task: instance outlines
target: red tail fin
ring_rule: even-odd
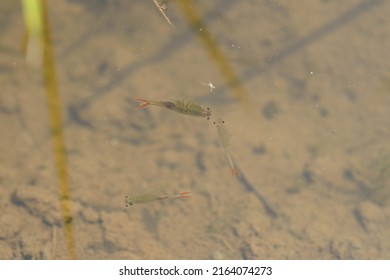
[[[188,195],[192,192],[181,192],[178,196],[178,198],[189,198],[192,196]]]
[[[139,107],[138,105],[137,109],[141,109],[149,105],[150,104],[148,100],[140,99],[134,99],[140,102]]]

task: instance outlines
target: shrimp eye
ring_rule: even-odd
[[[167,108],[171,109],[176,108],[176,106],[173,102],[167,101],[168,102],[163,102],[163,103]]]

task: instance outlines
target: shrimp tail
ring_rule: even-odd
[[[188,194],[192,193],[190,192],[182,192],[175,197],[177,198],[185,198],[183,199],[187,198],[189,198],[192,196]]]
[[[167,195],[161,195],[157,197],[157,200],[163,200],[169,198],[169,196]]]
[[[150,102],[148,100],[140,99],[136,98],[135,100],[139,101],[140,103],[138,107],[137,108],[137,109],[141,109],[146,107],[146,106],[150,105]]]

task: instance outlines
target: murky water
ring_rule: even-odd
[[[60,106],[58,116],[54,118],[41,69],[29,66],[20,50],[24,40],[24,24],[22,10],[18,1],[0,1],[0,128],[2,132],[0,150],[0,259],[372,259],[390,259],[390,60],[389,3],[385,1],[308,1],[297,3],[290,1],[183,1],[167,1],[166,14],[175,27],[170,25],[152,1],[89,1],[64,0],[47,3]],[[184,115],[154,105],[138,110],[136,98],[151,100],[189,100],[212,109],[211,119]],[[149,194],[172,195],[190,191],[190,199],[163,199],[125,207],[125,196]],[[240,176],[233,176],[224,150],[219,143],[215,122],[220,116],[229,135],[229,150]],[[53,128],[53,118],[61,121],[62,137]],[[59,140],[63,142],[65,152],[61,156]]]

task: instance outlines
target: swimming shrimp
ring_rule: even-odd
[[[154,193],[149,193],[137,196],[131,197],[125,196],[125,205],[126,207],[134,205],[134,204],[145,203],[153,202],[168,199],[184,199],[192,197],[189,194],[192,192],[180,192],[182,193],[171,195],[167,195],[163,194],[159,195]]]
[[[200,105],[197,104],[190,101],[172,100],[174,101],[156,101],[140,99],[135,99],[140,102],[141,102],[138,107],[139,108],[143,108],[149,105],[159,106],[180,113],[188,115],[196,116],[205,117],[209,119],[211,115],[211,111],[210,108],[204,108]]]
[[[230,138],[231,138],[229,134],[224,126],[224,121],[220,118],[219,118],[213,123],[216,125],[217,133],[220,144],[224,150],[225,154],[226,157],[231,168],[232,175],[235,176],[240,176],[240,171],[238,167],[236,165],[231,154],[230,147]]]

